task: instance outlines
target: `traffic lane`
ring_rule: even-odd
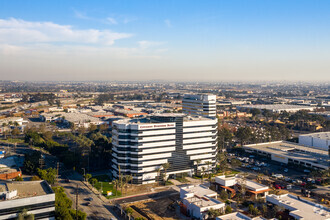
[[[78,209],[84,211],[87,215],[89,220],[90,219],[109,219],[113,217],[109,211],[109,210],[105,208],[102,201],[93,193],[82,183],[79,181],[72,180],[68,183],[67,183],[63,180],[61,180],[61,184],[66,191],[73,203],[73,208],[75,208],[76,204],[76,196],[77,184],[78,186]],[[91,202],[89,206],[86,206],[87,202]],[[90,198],[94,199],[92,201],[88,201],[89,199]]]

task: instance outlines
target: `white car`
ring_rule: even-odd
[[[283,175],[281,174],[273,174],[272,176],[276,178],[283,178]]]

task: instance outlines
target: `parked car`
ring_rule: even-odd
[[[306,169],[302,172],[309,173],[312,171]]]
[[[288,182],[291,182],[291,178],[287,177],[285,177],[284,180]]]
[[[278,184],[276,184],[274,185],[275,189],[282,189],[282,186]]]
[[[272,177],[278,178],[282,178],[285,177],[281,174],[273,174]]]
[[[285,168],[284,171],[285,172],[287,173],[288,172],[288,168]]]
[[[286,189],[292,189],[292,184],[291,186],[290,184],[286,186]]]

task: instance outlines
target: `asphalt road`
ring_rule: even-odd
[[[73,208],[77,207],[76,206],[76,189],[78,184],[78,209],[84,211],[87,215],[87,219],[118,219],[110,212],[111,210],[110,204],[104,202],[87,187],[78,179],[82,177],[78,177],[75,175],[71,175],[67,177],[70,179],[70,183],[66,183],[64,178],[59,180],[59,184],[64,188],[66,193],[73,202]],[[92,201],[87,201],[91,198],[92,198]],[[85,205],[90,202],[90,205]]]

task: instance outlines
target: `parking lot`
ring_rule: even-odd
[[[257,155],[253,155],[245,153],[239,154],[229,154],[228,160],[237,159],[242,162],[242,166],[235,169],[250,174],[250,178],[257,178],[257,175],[261,173],[264,174],[265,178],[272,179],[274,182],[274,186],[277,185],[277,189],[285,188],[286,189],[289,184],[290,186],[290,191],[299,191],[303,188],[310,188],[314,191],[326,195],[330,195],[330,186],[321,186],[318,178],[314,179],[312,177],[309,173],[303,171],[308,169],[305,169],[291,166],[293,165],[282,164],[278,162],[273,161],[268,158]]]

